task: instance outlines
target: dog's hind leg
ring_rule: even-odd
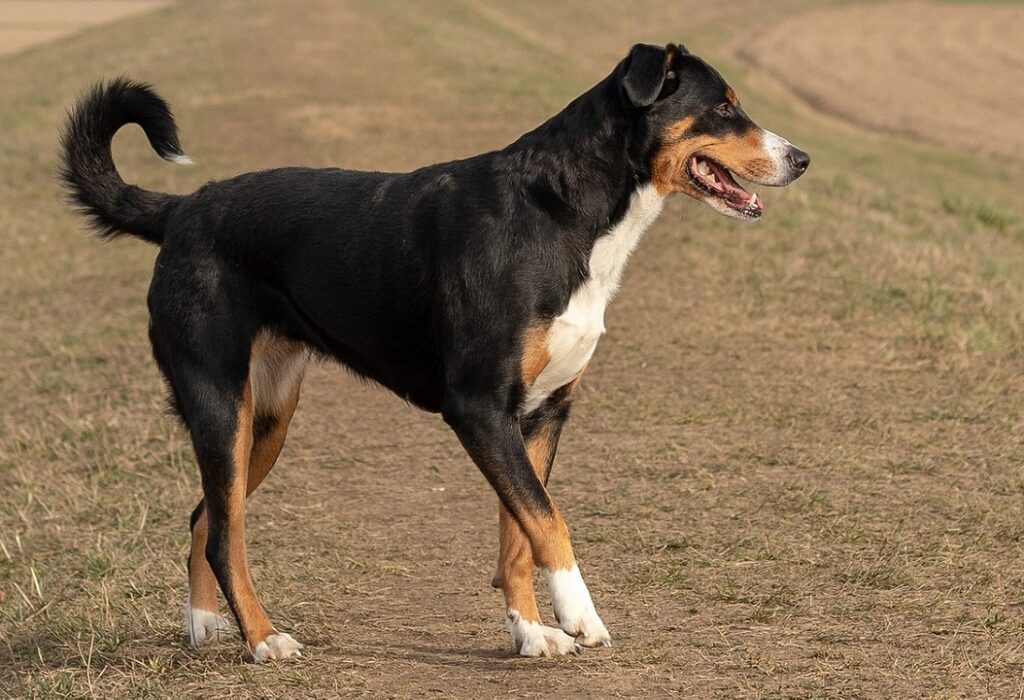
[[[503,590],[506,606],[506,624],[518,653],[524,656],[552,656],[579,652],[580,648],[575,639],[558,628],[543,626],[537,606],[534,590],[534,566],[531,547],[527,536],[509,510],[502,503],[499,516],[499,559],[492,586]],[[536,476],[546,485],[551,471],[560,434],[568,413],[569,399],[567,391],[564,396],[555,397],[520,423],[528,454]]]
[[[248,463],[246,492],[249,496],[260,484],[275,464],[282,448],[288,428],[298,402],[301,380],[309,354],[301,345],[262,334],[253,345],[249,374],[253,390],[253,441]],[[185,625],[190,644],[197,646],[221,636],[230,626],[226,619],[217,613],[217,581],[206,557],[208,522],[204,498],[196,508],[191,519],[192,543],[189,561],[189,600],[185,607]]]
[[[249,374],[253,387],[253,445],[250,453],[247,480],[247,494],[251,494],[260,484],[275,464],[282,449],[289,425],[297,405],[302,378],[309,354],[300,344],[275,338],[267,334],[261,334],[253,345]],[[198,646],[221,637],[232,628],[227,620],[217,612],[217,581],[205,555],[208,525],[204,499],[197,506],[190,521],[192,536],[189,560],[189,598],[184,608],[185,628],[190,644]]]
[[[202,475],[208,527],[205,555],[237,622],[247,648],[255,660],[278,659],[300,655],[301,645],[289,635],[278,632],[271,623],[257,597],[248,568],[244,535],[245,502],[248,490],[248,468],[253,446],[253,406],[251,384],[246,379],[239,394],[217,398],[208,395],[201,400],[206,410],[199,409],[195,418],[187,417]]]

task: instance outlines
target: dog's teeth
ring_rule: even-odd
[[[748,206],[752,207],[756,206],[758,201],[758,197],[756,193],[752,193],[748,201]]]
[[[710,172],[710,169],[706,161],[702,160],[698,162],[697,169],[700,174],[704,176],[708,176]]]

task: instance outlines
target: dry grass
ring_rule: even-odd
[[[147,12],[166,4],[168,0],[5,0],[0,6],[0,55],[14,54],[36,45],[55,41],[68,36],[86,27],[98,25],[135,14]]]
[[[524,3],[515,10],[473,2],[343,4],[323,0],[296,11],[282,2],[188,2],[2,61],[0,102],[0,299],[0,397],[0,694],[14,697],[379,696],[926,697],[1019,697],[1024,663],[1022,612],[1024,250],[1020,167],[868,132],[820,116],[726,53],[729,38],[816,5],[812,3]],[[249,534],[254,576],[277,622],[307,644],[308,655],[294,664],[243,664],[238,643],[187,650],[180,627],[188,512],[199,491],[188,443],[163,413],[162,389],[148,355],[144,298],[154,249],[129,241],[100,246],[55,199],[55,131],[69,98],[98,76],[122,72],[156,83],[176,108],[196,169],[176,169],[158,162],[137,132],[119,136],[116,153],[127,180],[179,192],[239,170],[289,163],[405,168],[503,145],[605,74],[633,40],[681,39],[723,67],[754,117],[812,151],[815,166],[795,189],[766,193],[768,212],[760,226],[736,226],[687,201],[672,201],[634,259],[561,449],[552,487],[573,528],[581,560],[617,646],[571,659],[539,662],[514,658],[501,625],[501,596],[486,586],[496,553],[495,499],[441,422],[325,366],[312,371],[281,465],[251,504]]]

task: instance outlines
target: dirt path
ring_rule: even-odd
[[[801,14],[761,29],[737,43],[739,54],[746,61],[770,71],[814,106],[869,127],[921,137],[957,148],[1024,160],[1024,128],[1020,128],[1024,102],[1024,6],[1017,4],[894,2],[831,8]]]
[[[140,14],[168,4],[169,0],[4,0],[0,5],[0,55],[10,55],[35,45],[52,41],[69,35],[83,28],[102,24],[128,16]]]

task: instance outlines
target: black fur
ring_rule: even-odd
[[[123,125],[134,123],[141,126],[154,150],[163,158],[183,157],[175,123],[169,107],[149,86],[118,77],[105,85],[97,84],[80,100],[68,116],[62,138],[63,159],[60,174],[73,203],[90,219],[101,236],[111,237],[128,232],[158,245],[162,240],[165,214],[168,208],[180,203],[181,197],[147,191],[123,182],[114,165],[111,152],[111,139]]]
[[[663,86],[669,71],[666,70],[666,61],[671,59],[671,55],[660,47],[641,44],[633,48],[629,57],[623,85],[626,93],[633,105],[640,107],[650,106],[661,95]]]

